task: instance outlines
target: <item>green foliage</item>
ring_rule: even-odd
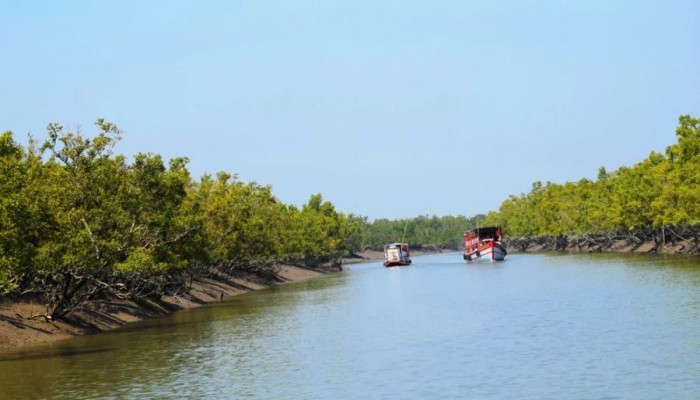
[[[237,180],[235,176],[220,172],[215,181],[206,175],[196,189],[196,194],[202,208],[204,229],[207,238],[206,251],[209,262],[216,266],[225,267],[247,264],[263,259],[277,259],[279,255],[279,235],[285,208],[271,193],[271,188],[253,183],[244,183]]]
[[[379,219],[369,224],[365,221],[357,222],[365,227],[364,239],[362,245],[363,249],[381,250],[386,243],[406,241],[415,246],[434,246],[442,248],[457,248],[461,246],[465,230],[475,228],[480,220],[482,226],[486,223],[484,215],[479,215],[469,218],[460,215],[458,216],[421,216],[410,219],[401,219],[395,220]]]
[[[299,261],[309,266],[335,259],[359,247],[363,220],[338,213],[332,204],[315,194],[301,210],[280,203],[272,194],[271,187],[238,181],[236,176],[221,171],[215,179],[206,175],[197,183],[190,178],[186,158],[171,159],[166,167],[161,155],[137,153],[129,163],[123,155],[114,155],[113,150],[123,133],[115,125],[101,119],[96,122],[98,133],[94,138],[66,130],[58,124],[48,124],[48,138],[39,148],[32,138],[27,149],[17,144],[9,131],[0,136],[0,297],[25,292],[44,297],[47,318],[58,318],[91,299],[107,294],[125,297],[162,294],[183,285],[182,277],[217,269],[229,272],[236,268],[252,268],[258,271],[274,271],[274,264],[282,261]]]
[[[287,208],[287,223],[285,229],[280,235],[281,243],[281,254],[282,258],[291,262],[309,265],[330,261],[338,261],[341,257],[359,249],[362,227],[362,219],[338,213],[330,202],[324,201],[320,194],[313,194],[300,211],[293,208]]]
[[[36,255],[36,244],[41,238],[42,231],[46,226],[44,211],[38,202],[39,198],[37,190],[40,179],[40,172],[37,167],[40,161],[33,146],[34,142],[30,140],[31,149],[25,150],[16,143],[11,132],[5,132],[0,137],[0,296],[14,293],[21,289],[22,283],[26,279],[30,269],[31,262]]]
[[[678,143],[667,148],[665,154],[653,152],[643,161],[631,167],[623,167],[611,173],[603,167],[599,168],[597,181],[583,179],[575,183],[560,184],[535,182],[530,193],[510,197],[502,203],[497,213],[488,217],[504,227],[506,235],[518,237],[565,234],[572,235],[636,229],[644,227],[660,227],[670,225],[687,225],[700,223],[700,120],[684,115],[679,118],[679,126],[676,131]]]

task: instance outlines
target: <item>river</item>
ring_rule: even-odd
[[[700,397],[700,258],[688,256],[657,256],[626,254],[514,254],[497,264],[465,264],[459,252],[415,257],[412,266],[385,268],[379,262],[347,265],[346,271],[233,297],[225,301],[130,325],[110,332],[0,353],[0,392],[3,399],[46,398],[86,399],[103,398],[409,399],[691,399]]]

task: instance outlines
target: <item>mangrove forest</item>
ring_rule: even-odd
[[[159,296],[181,290],[196,277],[213,273],[230,273],[238,269],[273,275],[281,263],[309,267],[338,263],[342,256],[356,250],[361,238],[360,219],[337,212],[332,204],[315,193],[302,208],[284,204],[272,195],[271,187],[238,180],[236,175],[224,172],[194,180],[188,170],[186,158],[175,158],[166,163],[158,154],[137,154],[130,159],[112,152],[124,133],[115,125],[100,118],[96,123],[98,133],[93,137],[66,130],[58,124],[49,124],[46,140],[39,141],[30,136],[27,147],[20,145],[9,131],[0,136],[0,296],[5,299],[30,298],[46,305],[45,319],[59,318],[93,299]]]

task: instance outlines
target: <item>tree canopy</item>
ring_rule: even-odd
[[[597,180],[582,179],[574,183],[568,182],[563,184],[534,182],[531,192],[517,196],[512,195],[501,204],[498,211],[489,213],[486,223],[502,225],[507,235],[515,237],[550,235],[572,235],[675,225],[697,225],[700,221],[700,120],[684,114],[679,119],[679,125],[676,130],[677,142],[667,148],[665,154],[653,152],[645,159],[630,167],[622,167],[610,173],[603,166],[599,169]]]
[[[341,256],[358,249],[362,227],[356,217],[340,213],[319,194],[311,195],[308,203],[300,209],[282,203],[272,195],[271,187],[238,180],[235,175],[224,172],[194,180],[187,169],[187,158],[174,158],[167,163],[157,154],[136,154],[131,161],[112,152],[124,133],[115,125],[100,119],[95,124],[99,132],[94,137],[66,130],[58,124],[48,124],[48,138],[40,145],[32,138],[26,148],[17,143],[9,131],[0,136],[0,295],[34,295],[45,301],[47,318],[58,318],[92,299],[107,295],[121,297],[158,296],[183,286],[183,278],[216,270],[229,273],[237,268],[273,273],[281,261],[309,267],[339,260]]]

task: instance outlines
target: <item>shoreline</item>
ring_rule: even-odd
[[[124,300],[110,299],[92,302],[87,304],[79,310],[71,312],[66,318],[54,321],[49,321],[37,316],[45,309],[42,304],[26,301],[13,302],[7,301],[0,303],[0,351],[4,351],[53,342],[67,338],[104,332],[135,322],[162,317],[178,311],[202,306],[213,302],[224,301],[228,298],[253,291],[269,288],[281,284],[300,281],[339,271],[331,268],[308,269],[294,266],[284,265],[274,277],[245,272],[239,272],[230,276],[215,276],[203,278],[193,281],[188,292],[175,296],[164,296],[157,300],[153,299]]]
[[[211,276],[193,281],[187,293],[164,296],[157,300],[149,298],[134,300],[108,299],[89,303],[60,320],[48,321],[39,316],[44,310],[44,305],[30,301],[8,301],[0,302],[0,352],[35,345],[39,345],[77,336],[97,334],[118,328],[135,322],[162,317],[178,311],[202,306],[214,302],[224,301],[228,298],[253,291],[269,288],[281,284],[305,280],[329,273],[340,272],[335,268],[319,268],[313,269],[287,265],[283,265],[275,276],[268,276],[242,271],[229,276]],[[384,252],[367,250],[342,259],[342,265],[384,260]],[[432,249],[412,251],[412,256],[436,253],[441,250]]]
[[[25,301],[13,302],[7,301],[0,303],[0,352],[19,348],[48,343],[76,336],[98,334],[139,321],[162,317],[178,311],[202,306],[214,302],[224,301],[228,298],[253,291],[269,288],[281,284],[305,280],[343,270],[331,268],[310,269],[287,265],[283,265],[275,276],[267,276],[241,271],[229,276],[211,276],[193,281],[187,293],[164,296],[157,300],[148,298],[135,300],[109,299],[90,303],[68,315],[65,319],[49,321],[37,316],[45,309],[42,304]],[[694,247],[689,243],[677,244],[658,250],[654,242],[631,243],[624,241],[615,241],[609,245],[578,246],[569,242],[562,246],[562,242],[550,237],[546,240],[522,240],[515,246],[509,246],[510,253],[564,252],[582,253],[599,252],[630,253],[655,253],[666,254],[693,253],[686,250]],[[380,261],[384,259],[384,252],[367,250],[342,259],[342,265]],[[413,251],[411,256],[416,256],[453,251],[433,248]]]
[[[628,238],[617,238],[604,236],[580,238],[572,238],[563,235],[532,238],[506,240],[508,253],[566,252],[571,253],[638,253],[661,254],[691,254],[696,255],[700,254],[700,244],[691,239],[679,240],[665,242],[650,240],[635,240]]]

